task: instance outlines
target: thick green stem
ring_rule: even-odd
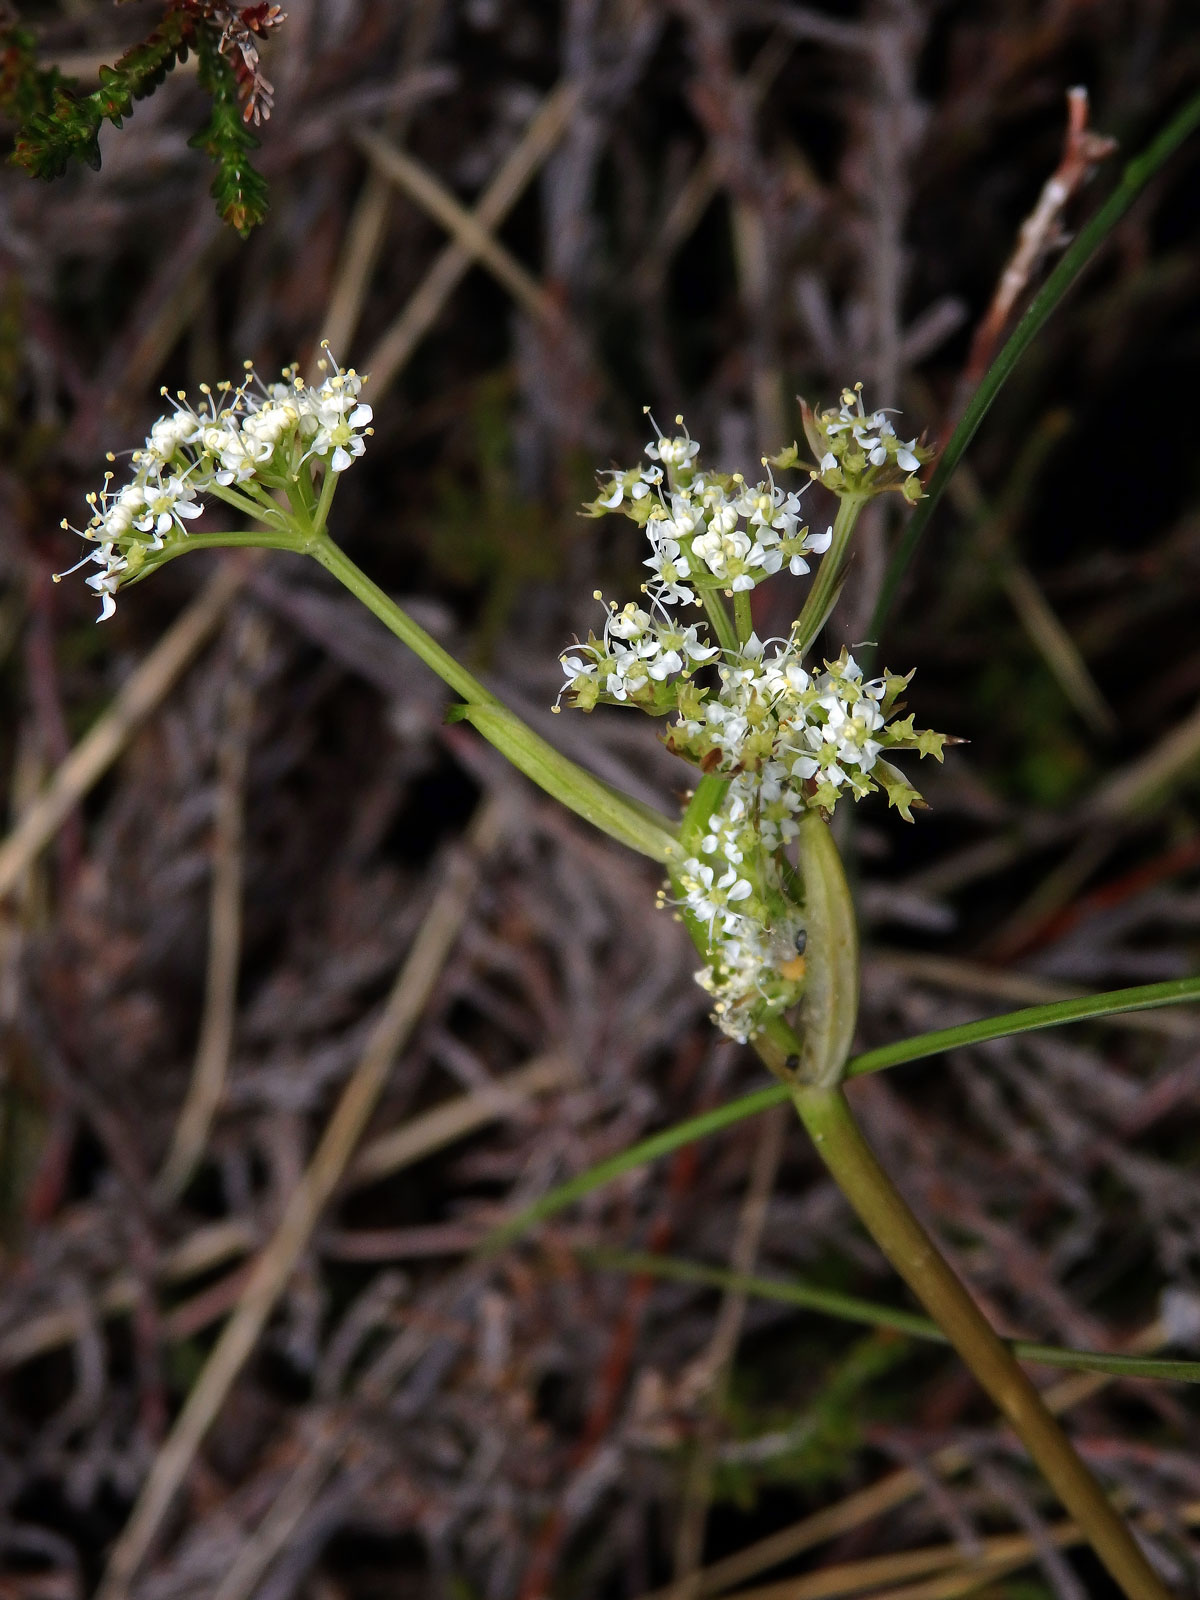
[[[357,598],[451,688],[470,704],[500,706],[501,702],[376,584],[326,535],[319,533],[308,546],[308,552]]]
[[[731,655],[738,654],[738,637],[736,629],[721,595],[716,589],[710,587],[700,589],[701,598],[708,618],[721,649]]]
[[[885,1256],[942,1330],[1019,1436],[1111,1575],[1131,1600],[1169,1600],[1168,1594],[1125,1525],[1020,1366],[995,1333],[882,1168],[860,1132],[841,1087],[826,1088],[793,1087],[792,1098],[822,1160]]]
[[[838,597],[845,574],[849,541],[856,521],[869,496],[844,495],[839,499],[830,548],[823,557],[793,631],[793,642],[801,656],[807,653],[819,634]]]
[[[750,593],[746,591],[737,591],[734,596],[734,613],[736,630],[739,644],[744,645],[749,639],[754,630]]]

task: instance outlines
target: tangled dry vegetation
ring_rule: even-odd
[[[465,728],[443,726],[444,691],[367,616],[294,561],[189,558],[131,594],[106,630],[55,572],[75,558],[57,523],[157,412],[157,388],[311,356],[319,335],[371,376],[377,438],[340,493],[337,528],[357,558],[534,723],[620,786],[672,810],[680,774],[640,719],[550,717],[560,648],[599,582],[636,570],[636,541],[575,516],[595,463],[637,453],[643,403],[679,410],[722,463],[747,464],[797,431],[792,394],[829,398],[850,377],[936,434],[952,420],[1001,330],[986,311],[1045,181],[1062,161],[1071,195],[1025,235],[1016,302],[1109,178],[1076,99],[1067,146],[1066,87],[1086,82],[1095,125],[1136,151],[1200,71],[1189,0],[826,4],[708,0],[292,0],[267,61],[277,101],[259,151],[273,209],[245,245],[217,221],[195,153],[196,90],[184,71],[102,141],[103,167],[43,188],[10,168],[0,182],[0,749],[10,831],[0,851],[4,1290],[0,1321],[0,1595],[42,1600],[106,1599],[610,1596],[683,1595],[1096,1596],[1107,1592],[953,1358],[935,1347],[737,1294],[598,1267],[589,1248],[642,1250],[899,1301],[898,1290],[787,1123],[770,1114],[610,1185],[495,1258],[472,1254],[489,1225],[635,1139],[762,1082],[749,1053],[712,1035],[681,930],[653,910],[656,874],[532,792]],[[1050,996],[1186,974],[1200,949],[1199,485],[1188,396],[1200,365],[1198,158],[1189,146],[1135,210],[1009,386],[942,511],[886,641],[917,673],[920,719],[971,740],[928,788],[932,809],[910,830],[874,809],[853,838],[867,947],[861,1040],[868,1045]],[[1099,1349],[1186,1350],[1200,1339],[1200,1020],[1168,1012],[986,1045],[862,1083],[855,1093],[878,1149],[999,1325],[1015,1335]],[[1185,1388],[1072,1377],[1054,1391],[1087,1458],[1142,1521],[1180,1594],[1194,1592],[1200,1502],[1196,1402]],[[153,7],[28,6],[49,57],[89,77]],[[872,523],[853,577],[845,637],[861,638],[895,528],[890,508]]]

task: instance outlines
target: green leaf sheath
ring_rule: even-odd
[[[870,639],[878,639],[896,597],[899,586],[950,478],[1007,378],[1076,279],[1144,189],[1178,147],[1200,124],[1200,94],[1191,98],[1143,152],[1127,164],[1116,189],[1091,220],[1078,233],[1011,333],[967,406],[944,451],[920,503],[891,558],[868,631]]]
[[[808,927],[807,971],[800,1015],[805,1031],[798,1075],[801,1082],[827,1086],[842,1078],[858,1018],[858,930],[849,885],[828,823],[815,811],[806,811],[800,819],[799,854],[800,875],[804,882],[804,914]]]

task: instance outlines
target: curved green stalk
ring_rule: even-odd
[[[358,599],[451,688],[470,704],[500,706],[501,702],[372,580],[322,531],[307,545],[308,552]]]
[[[675,826],[668,817],[622,794],[563,755],[504,706],[468,704],[452,708],[451,719],[468,721],[519,770],[569,809],[620,842],[664,865],[680,854]]]
[[[717,1289],[725,1293],[760,1298],[936,1343],[949,1344],[948,1335],[931,1319],[911,1312],[794,1279],[780,1280],[738,1273],[717,1266],[663,1254],[580,1246],[574,1252],[587,1265],[603,1270],[658,1277]],[[1015,1357],[1042,1365],[1121,1378],[1200,1384],[1200,1362],[1076,1350],[1021,1340],[1002,1341]]]
[[[840,1086],[817,1088],[794,1086],[791,1098],[824,1164],[887,1259],[942,1330],[1019,1437],[1116,1582],[1131,1600],[1170,1600],[1134,1538],[1072,1446],[1063,1429],[917,1220],[863,1138]]]
[[[671,820],[616,791],[545,742],[423,629],[320,529],[305,548],[467,703],[450,714],[456,719],[469,720],[511,763],[553,797],[619,841],[656,861],[666,862],[677,850],[677,834]]]
[[[1171,155],[1200,124],[1200,95],[1193,96],[1141,154],[1127,163],[1117,188],[1073,240],[1005,342],[966,408],[942,454],[928,487],[890,560],[868,631],[871,639],[878,638],[918,544],[955,469],[1007,378],[1073,283],[1124,214]]]

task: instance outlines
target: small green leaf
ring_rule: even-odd
[[[894,765],[879,758],[872,770],[872,776],[886,793],[889,805],[899,811],[904,820],[913,822],[911,807],[923,800],[920,793]]]

